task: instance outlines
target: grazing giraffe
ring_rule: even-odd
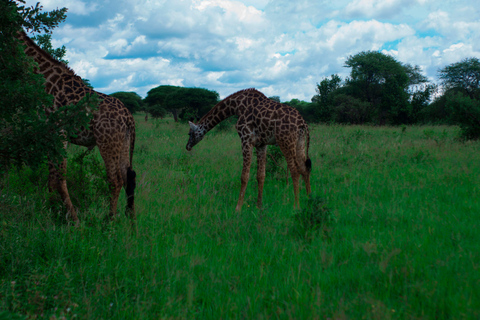
[[[257,170],[258,192],[257,207],[261,208],[265,173],[267,146],[277,144],[285,157],[293,182],[295,200],[294,206],[299,205],[298,195],[299,191],[299,178],[301,174],[305,182],[307,194],[311,192],[310,183],[311,161],[308,156],[309,142],[309,133],[307,124],[296,109],[269,99],[262,93],[255,89],[246,89],[232,94],[217,104],[196,124],[190,122],[189,138],[186,148],[189,152],[205,135],[209,131],[222,121],[234,115],[238,116],[236,128],[241,140],[243,157],[243,168],[241,178],[241,188],[236,210],[241,210],[249,177],[253,147],[257,149]],[[305,151],[305,139],[307,145]]]
[[[54,99],[52,109],[45,109],[47,113],[64,106],[77,103],[83,98],[88,95],[96,94],[100,101],[98,108],[94,113],[88,129],[82,127],[75,138],[69,139],[72,143],[92,149],[97,145],[106,167],[107,179],[110,186],[110,216],[116,215],[118,199],[122,186],[126,188],[127,200],[127,214],[135,219],[134,203],[135,173],[132,168],[132,162],[135,140],[135,124],[133,116],[120,100],[95,91],[84,84],[82,79],[63,63],[55,59],[37,45],[21,30],[17,36],[25,46],[25,53],[32,58],[38,65],[35,71],[45,77],[45,89],[47,93],[53,95]],[[49,162],[49,188],[50,192],[57,190],[68,211],[67,217],[78,223],[78,217],[69,195],[66,182],[66,158],[60,164]],[[63,146],[67,146],[66,140]]]

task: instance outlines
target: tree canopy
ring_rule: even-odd
[[[218,102],[219,96],[217,92],[201,88],[188,88],[166,85],[162,85],[150,90],[144,100],[150,110],[157,108],[162,108],[172,113],[177,122],[179,114],[182,119],[186,119],[200,117],[206,113]]]
[[[120,100],[127,108],[132,114],[136,112],[141,111],[143,108],[143,100],[137,93],[133,92],[116,92],[109,95]]]
[[[468,58],[456,63],[449,65],[444,68],[439,70],[439,76],[445,91],[452,90],[460,91],[471,98],[476,99],[480,98],[480,59],[471,57],[473,58]]]
[[[317,86],[317,94],[312,99],[316,121],[329,122],[352,123],[395,124],[406,124],[418,121],[418,113],[430,100],[434,88],[428,84],[426,77],[422,75],[420,67],[400,63],[393,57],[380,52],[370,51],[364,51],[352,56],[348,57],[345,63],[345,67],[351,68],[350,76],[343,81],[338,75],[333,75],[329,78],[323,79]]]

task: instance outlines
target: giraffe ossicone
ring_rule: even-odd
[[[88,130],[83,128],[78,133],[76,137],[71,139],[72,143],[91,149],[97,145],[104,161],[110,188],[110,215],[116,215],[119,194],[122,187],[124,187],[127,195],[127,214],[134,218],[135,214],[134,205],[135,173],[132,168],[132,164],[135,141],[135,122],[133,117],[121,101],[115,98],[93,90],[84,84],[82,79],[63,63],[55,59],[37,45],[28,37],[24,31],[18,31],[17,37],[25,47],[24,52],[38,64],[35,72],[43,75],[45,79],[45,91],[54,97],[53,110],[70,104],[75,104],[88,95],[96,94],[99,98],[100,102],[97,110],[93,112],[93,117]],[[49,162],[49,191],[58,191],[67,209],[67,216],[73,220],[78,221],[77,213],[71,201],[65,178],[66,168],[66,158],[59,164]],[[48,113],[52,110],[44,110]],[[90,109],[84,112],[92,112]],[[65,140],[64,144],[65,148],[67,144]]]
[[[286,159],[293,183],[295,200],[294,206],[299,206],[299,179],[301,175],[305,182],[307,195],[311,193],[310,181],[311,161],[308,155],[310,137],[307,124],[296,109],[272,100],[256,89],[245,89],[232,94],[218,103],[196,124],[189,122],[190,126],[189,137],[186,148],[189,151],[202,139],[204,135],[222,121],[234,115],[238,116],[236,127],[242,143],[243,164],[240,193],[236,208],[237,212],[242,208],[246,189],[249,177],[253,148],[257,149],[257,171],[258,191],[257,206],[262,207],[263,188],[265,177],[265,172],[267,145],[278,145]]]

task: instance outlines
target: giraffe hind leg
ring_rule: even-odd
[[[299,178],[300,178],[298,161],[297,161],[295,148],[292,146],[288,146],[288,144],[279,144],[281,150],[285,158],[287,163],[287,167],[290,171],[291,176],[293,184],[294,192],[294,207],[299,207]]]
[[[262,207],[263,188],[265,179],[266,161],[267,146],[263,146],[261,147],[257,147],[257,174],[258,190],[257,207],[260,208]]]
[[[310,179],[310,175],[312,167],[312,164],[311,159],[306,157],[305,146],[303,137],[300,137],[300,138],[297,143],[297,147],[296,154],[297,156],[298,170],[303,179],[305,183],[307,195],[311,193]]]

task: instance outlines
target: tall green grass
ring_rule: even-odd
[[[81,223],[78,228],[70,226],[63,217],[62,207],[48,200],[46,169],[32,172],[27,169],[14,170],[1,180],[0,253],[0,311],[0,317],[57,318],[126,319],[192,318],[219,319],[233,318],[444,319],[480,319],[480,206],[479,202],[480,142],[457,142],[458,128],[448,127],[311,126],[312,199],[307,199],[302,181],[301,210],[293,210],[293,184],[286,184],[283,169],[272,170],[265,183],[263,209],[256,209],[256,168],[252,167],[243,210],[238,213],[234,210],[239,192],[242,163],[240,141],[234,129],[213,131],[189,153],[185,150],[189,125],[174,123],[171,119],[146,122],[138,115],[134,168],[137,173],[136,206],[138,220],[133,226],[123,213],[125,198],[122,193],[118,218],[111,222],[103,221],[108,209],[102,162],[97,151],[82,157],[80,149],[72,147],[68,180],[74,204],[79,208]]]

